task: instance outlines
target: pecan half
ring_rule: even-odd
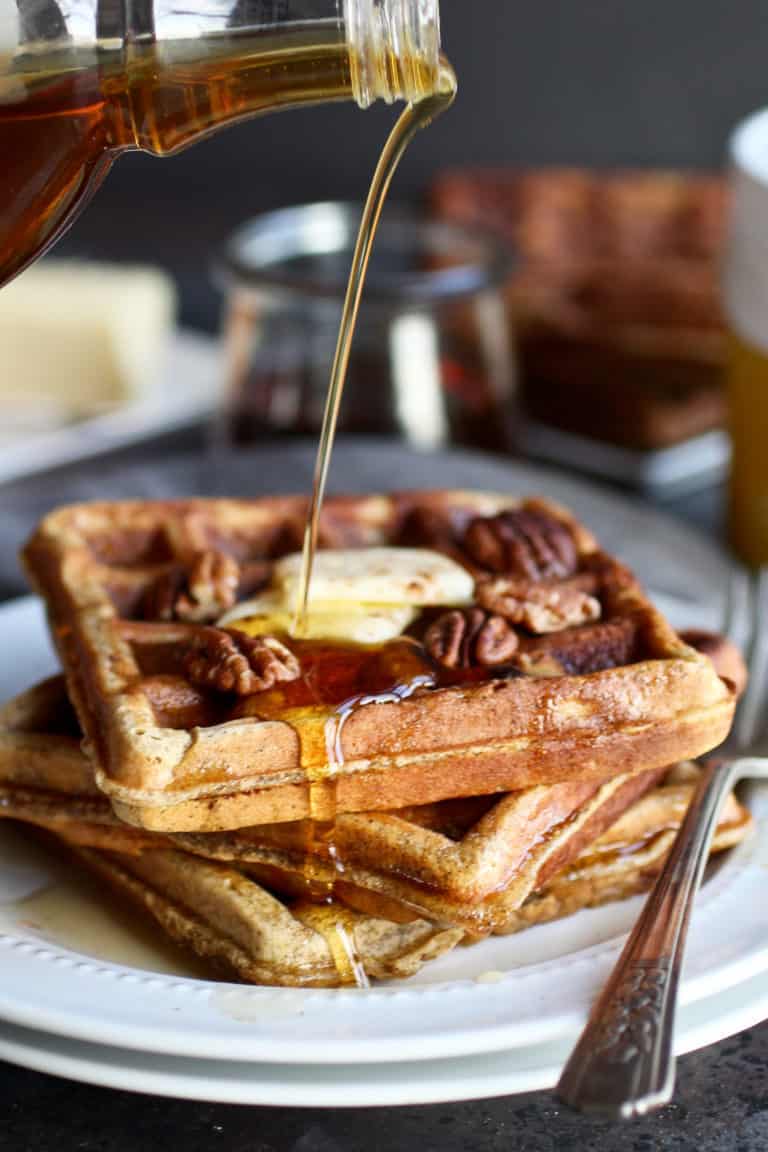
[[[237,596],[240,573],[238,562],[231,556],[217,549],[206,549],[193,554],[188,564],[175,565],[159,575],[147,589],[142,602],[143,618],[165,621],[175,619],[191,622],[202,623],[214,620],[234,604]]]
[[[395,543],[400,546],[426,548],[445,553],[452,553],[457,550],[458,542],[452,526],[447,517],[433,508],[422,505],[415,505],[405,516],[400,526]]]
[[[300,665],[294,654],[276,638],[268,636],[251,636],[238,631],[204,627],[194,639],[185,660],[185,670],[193,683],[220,691],[245,696],[269,689],[279,682],[297,679],[300,674]]]
[[[477,517],[470,522],[465,533],[464,546],[473,561],[486,570],[528,580],[565,579],[576,571],[578,560],[577,548],[572,534],[567,525],[554,517],[534,509],[522,508],[504,511],[491,517]]]
[[[515,666],[528,675],[553,675],[562,674],[581,675],[629,664],[635,656],[637,637],[637,622],[631,618],[625,617],[561,631],[557,633],[524,641],[514,659]]]
[[[600,618],[601,612],[600,601],[586,590],[591,586],[594,591],[595,580],[588,576],[558,583],[544,581],[535,582],[504,577],[486,578],[477,581],[476,598],[480,606],[536,634],[544,634],[558,631],[564,628],[592,622]]]
[[[185,569],[178,564],[161,572],[147,587],[141,599],[140,614],[143,619],[151,621],[169,621],[174,619],[176,601],[185,586],[186,578]]]
[[[429,628],[424,636],[424,645],[431,658],[446,668],[490,667],[502,664],[509,660],[517,650],[518,638],[514,631],[502,617],[488,614],[478,607],[462,610],[452,610],[439,616]]]
[[[194,622],[213,619],[231,607],[235,603],[240,572],[238,562],[231,556],[214,548],[196,553],[192,560],[187,578],[187,588],[176,601],[176,614],[181,619]]]

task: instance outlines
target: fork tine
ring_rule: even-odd
[[[737,714],[735,729],[736,741],[739,749],[746,749],[755,743],[758,726],[763,720],[765,709],[766,683],[766,647],[768,643],[766,628],[768,621],[768,569],[763,568],[751,575],[748,608],[748,641],[745,654],[749,676],[748,683]]]
[[[757,600],[755,616],[755,629],[757,634],[756,645],[757,652],[756,663],[758,674],[758,685],[752,698],[753,720],[750,736],[750,747],[754,750],[766,728],[768,705],[767,701],[768,695],[768,568],[763,567],[759,570],[757,584]]]
[[[726,589],[724,605],[724,613],[722,632],[743,650],[751,640],[751,599],[752,580],[751,573],[740,565],[733,564]],[[745,627],[750,629],[745,635]]]

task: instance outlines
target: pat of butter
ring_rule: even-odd
[[[473,600],[474,582],[470,573],[450,558],[432,550],[389,547],[376,547],[356,550],[323,550],[315,554],[310,589],[310,608],[323,603],[426,606],[469,604]],[[293,605],[297,599],[302,555],[296,552],[282,558],[275,563],[273,583],[279,590],[283,603]]]
[[[320,603],[313,601],[302,632],[302,639],[339,641],[363,644],[380,644],[399,636],[415,618],[416,610],[406,605],[377,605],[330,602]],[[222,627],[231,627],[252,635],[280,634],[291,635],[295,618],[278,592],[268,592],[260,596],[240,603],[222,617],[217,624]]]
[[[168,336],[174,322],[176,299],[172,280],[156,268],[52,260],[31,267],[0,291],[0,399],[5,407],[26,406],[35,398],[57,406],[67,416],[88,414],[131,401],[155,398]]]

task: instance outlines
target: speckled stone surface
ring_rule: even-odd
[[[337,1110],[253,1108],[174,1101],[85,1086],[0,1064],[0,1147],[6,1152],[152,1152],[162,1148],[192,1152],[466,1152],[698,1152],[764,1152],[768,1147],[768,1025],[763,1025],[680,1060],[677,1101],[650,1119],[620,1126],[572,1115],[545,1092],[496,1100],[417,1107]]]

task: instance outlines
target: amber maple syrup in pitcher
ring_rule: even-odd
[[[0,0],[0,285],[45,251],[73,220],[122,151],[140,149],[159,156],[170,155],[224,125],[259,113],[328,101],[354,99],[363,107],[378,99],[417,102],[437,89],[440,68],[437,0],[236,0],[215,4],[194,0],[179,6],[151,0]]]

